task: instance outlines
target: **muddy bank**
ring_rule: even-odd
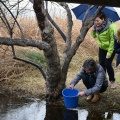
[[[99,102],[95,103],[91,103],[86,101],[86,97],[79,97],[79,102],[78,107],[82,109],[85,109],[91,112],[96,111],[98,111],[100,113],[105,113],[107,110],[108,112],[111,111],[120,112],[120,88],[118,83],[117,89],[110,89],[110,87],[108,87],[107,91],[102,94],[101,93],[101,98]],[[5,91],[5,87],[3,91],[2,89],[0,93],[5,94],[13,94],[17,96],[17,97],[26,98],[30,98],[32,97],[42,99],[46,100],[45,99],[45,94],[33,95],[28,93],[24,91],[17,90],[15,91],[11,91],[6,88],[6,89]],[[53,102],[55,103],[53,103],[56,107],[60,106],[63,106],[64,108],[64,101],[62,96],[59,100]],[[48,104],[50,104],[49,101]],[[1,84],[0,86],[1,88]]]
[[[116,111],[120,112],[120,96],[119,92],[120,94],[120,89],[118,88],[113,90],[113,89],[108,88],[108,89],[105,93],[101,94],[101,98],[99,102],[95,103],[94,104],[86,101],[86,98],[80,98],[79,101],[79,106],[82,108],[87,108],[87,107],[92,110],[97,110],[103,112],[108,111],[112,111],[110,110],[115,111]]]

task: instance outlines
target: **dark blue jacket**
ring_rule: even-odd
[[[118,54],[116,60],[116,68],[120,63],[120,41],[119,43],[115,37],[114,47],[115,53]]]

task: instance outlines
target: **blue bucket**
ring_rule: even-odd
[[[78,99],[77,95],[79,91],[80,90],[68,88],[64,88],[66,89],[63,89],[62,94],[64,98],[64,103],[66,108],[76,108],[78,105]]]

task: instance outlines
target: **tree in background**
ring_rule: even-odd
[[[79,36],[77,38],[73,44],[71,38],[73,22],[72,19],[71,11],[67,3],[61,2],[57,3],[61,6],[66,10],[67,14],[67,26],[66,24],[67,29],[67,33],[65,35],[62,31],[52,19],[49,14],[45,6],[47,6],[47,3],[42,0],[36,0],[32,1],[33,3],[33,8],[36,15],[37,20],[39,28],[41,32],[41,36],[42,40],[38,41],[38,40],[25,39],[20,26],[17,20],[20,11],[19,4],[19,3],[23,1],[24,0],[18,1],[12,7],[8,5],[9,1],[5,2],[2,0],[0,3],[3,7],[0,8],[0,15],[1,20],[5,25],[8,31],[10,36],[9,37],[3,36],[5,37],[0,37],[0,44],[5,45],[11,46],[12,47],[13,57],[15,59],[23,61],[27,63],[29,63],[37,67],[41,72],[43,76],[46,81],[46,97],[50,100],[55,100],[55,99],[60,97],[62,89],[66,87],[65,86],[69,65],[72,59],[79,47],[82,42],[83,42],[86,35],[89,29],[93,24],[94,19],[95,19],[97,14],[101,11],[103,7],[98,7],[98,9],[95,14],[95,15],[87,19],[82,23],[82,27],[81,27]],[[14,45],[19,46],[28,47],[26,46],[36,47],[41,50],[43,50],[46,61],[46,71],[44,72],[40,65],[37,64],[33,62],[25,60],[16,56]],[[63,57],[62,62],[60,62],[60,57],[58,52],[56,40],[54,36],[54,31],[53,24],[55,27],[59,32],[62,36],[65,43]],[[17,25],[21,33],[21,38],[13,38],[13,30],[15,25]],[[12,17],[14,21],[15,22],[10,23],[8,18],[7,17],[8,14],[4,11],[10,12],[9,13]],[[17,5],[16,13],[18,13],[16,15],[12,13],[12,8],[13,8]],[[87,13],[90,12],[88,8]],[[4,8],[5,10],[2,9]]]

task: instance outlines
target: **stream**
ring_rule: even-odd
[[[111,112],[113,111],[107,112],[107,111],[104,113],[100,113],[96,111],[89,111],[85,109],[80,109],[79,107],[75,109],[67,109],[63,106],[56,106],[58,105],[53,106],[46,104],[46,101],[38,99],[32,98],[27,99],[23,98],[17,98],[16,96],[12,95],[0,94],[0,120],[120,120],[120,113],[116,112]]]

